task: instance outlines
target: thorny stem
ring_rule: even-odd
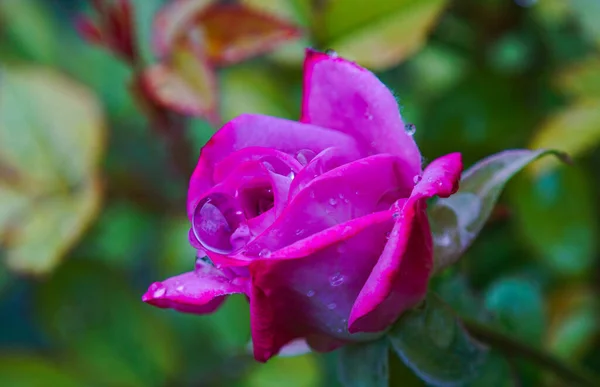
[[[494,329],[480,323],[467,319],[463,319],[464,326],[471,335],[482,342],[502,352],[506,355],[523,358],[553,373],[565,381],[573,383],[572,385],[591,387],[600,386],[600,379],[580,368],[563,362],[547,353],[541,350],[532,347]]]

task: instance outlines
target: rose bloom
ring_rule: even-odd
[[[299,122],[267,116],[248,114],[237,117],[218,130],[203,148],[189,187],[187,208],[191,226],[189,237],[199,256],[194,270],[151,285],[143,301],[162,308],[170,308],[187,313],[204,314],[214,312],[230,294],[246,294],[250,304],[252,341],[255,359],[263,362],[275,355],[287,344],[303,339],[313,350],[325,352],[353,342],[371,340],[381,335],[403,312],[419,303],[425,296],[433,265],[432,237],[426,213],[426,200],[434,196],[446,197],[457,191],[462,165],[460,154],[455,153],[436,159],[422,171],[422,158],[413,138],[414,128],[403,123],[395,97],[370,71],[335,55],[308,50],[304,65],[304,86],[301,118]]]

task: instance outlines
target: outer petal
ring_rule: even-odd
[[[304,90],[302,108],[302,121],[344,132],[354,137],[360,145],[370,148],[371,153],[389,153],[401,157],[405,163],[405,167],[413,176],[421,173],[421,156],[413,138],[405,132],[404,125],[399,112],[397,103],[390,91],[374,74],[359,66],[342,58],[314,51],[308,49],[304,65]]]
[[[218,270],[209,266],[203,268],[194,272],[188,272],[168,279],[162,282],[156,282],[152,284],[142,298],[143,301],[161,308],[170,308],[181,312],[197,314],[205,314],[214,312],[222,303],[225,299],[226,295],[245,292],[244,283],[233,281]]]
[[[317,153],[328,147],[335,146],[357,148],[357,144],[353,138],[340,132],[315,126],[267,116],[245,114],[234,119],[218,130],[203,148],[196,168],[191,178],[188,193],[188,214],[191,218],[194,208],[202,194],[214,185],[213,174],[213,169],[216,164],[233,152],[249,147],[261,147],[274,148],[282,152],[293,154],[303,149],[308,149]]]
[[[426,199],[435,195],[446,197],[457,191],[462,168],[461,155],[456,153],[436,159],[428,166],[421,181],[415,187],[409,199],[402,205],[388,243],[360,293],[351,312],[350,321],[350,332],[375,332],[384,329],[396,320],[400,314],[420,301],[426,293],[429,277],[433,264],[432,238],[425,209]]]
[[[347,323],[353,303],[374,265],[386,241],[386,234],[392,227],[392,210],[372,214],[343,223],[304,239],[273,253],[270,258],[253,261],[250,265],[252,280],[251,312],[252,334],[256,359],[263,362],[274,355],[287,343],[299,337],[305,337],[314,349],[322,351],[331,350],[347,342],[363,339],[360,335],[352,335],[348,332]]]

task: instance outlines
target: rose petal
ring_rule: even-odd
[[[283,345],[298,337],[307,337],[310,345],[317,350],[329,350],[361,336],[352,337],[346,327],[353,303],[386,242],[386,234],[392,227],[392,211],[388,210],[361,217],[321,232],[274,253],[268,258],[253,261],[249,266],[252,279],[251,314],[253,342],[256,360],[265,361],[277,353]]]
[[[312,125],[300,123],[283,119],[259,115],[246,114],[233,119],[215,133],[202,150],[198,163],[190,181],[188,193],[188,214],[191,218],[194,209],[203,194],[214,185],[213,176],[213,166],[232,153],[248,147],[261,147],[274,148],[289,154],[296,154],[299,150],[308,149],[318,153],[324,149],[333,146],[352,148],[358,148],[354,139],[342,133]]]
[[[352,163],[343,165],[324,174],[313,180],[289,202],[279,218],[270,227],[247,246],[247,254],[252,255],[265,249],[272,252],[315,233],[344,222],[381,210],[386,210],[398,198],[407,197],[414,186],[413,182],[401,173],[401,161],[398,157],[389,155],[377,155],[368,157]]]
[[[245,289],[239,284],[235,284],[221,272],[218,269],[207,266],[194,272],[188,272],[168,279],[162,282],[156,282],[151,285],[146,293],[142,296],[142,301],[161,308],[167,308],[174,309],[181,312],[196,314],[206,314],[214,312],[222,303],[225,299],[225,296],[236,293],[244,293]]]
[[[350,321],[350,332],[375,332],[385,328],[395,321],[402,312],[418,303],[425,295],[430,274],[433,264],[432,238],[426,213],[426,199],[435,195],[446,197],[457,191],[462,167],[461,154],[454,153],[436,159],[426,168],[422,179],[415,187],[409,199],[401,206],[394,228],[382,254],[361,291],[352,310]]]
[[[421,156],[412,136],[406,133],[396,100],[388,88],[372,73],[356,64],[339,57],[318,52],[308,49],[304,65],[304,89],[301,121],[341,131],[354,137],[358,143],[369,148],[374,153],[389,153],[401,157],[405,164],[404,169],[414,176],[421,172]]]

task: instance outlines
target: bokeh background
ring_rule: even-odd
[[[76,22],[82,13],[95,20],[102,16],[86,0],[1,0],[0,11],[0,381],[3,386],[335,386],[335,354],[277,358],[261,366],[248,355],[249,323],[247,300],[234,296],[213,316],[190,316],[146,306],[139,299],[150,283],[191,269],[195,253],[187,242],[188,223],[185,212],[186,183],[199,150],[221,122],[243,112],[255,112],[296,119],[299,115],[303,47],[330,48],[374,70],[397,96],[405,121],[416,124],[416,138],[426,162],[448,152],[461,151],[467,165],[503,149],[551,147],[567,151],[575,161],[570,167],[542,160],[512,181],[479,238],[462,260],[433,283],[444,298],[472,309],[484,307],[498,318],[506,332],[569,363],[600,371],[599,301],[600,135],[600,1],[596,0],[313,0],[218,1],[268,13],[301,32],[271,39],[260,34],[283,26],[244,19],[237,13],[195,22],[201,39],[216,39],[205,62],[182,54],[179,61],[157,57],[150,41],[157,32],[153,20],[167,0],[131,0],[133,37],[139,58],[133,63],[94,39],[95,35]],[[513,361],[508,385],[532,386],[561,384],[530,364]],[[401,364],[393,363],[394,386],[422,386]],[[245,41],[226,53],[224,34],[248,24]],[[146,71],[153,65],[178,78],[165,80]],[[144,71],[146,83],[135,83]]]

